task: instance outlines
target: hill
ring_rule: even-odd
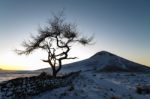
[[[121,57],[106,51],[103,51],[99,52],[90,57],[90,58],[80,61],[69,64],[64,65],[61,71],[61,73],[75,71],[83,70],[82,71],[90,70],[94,70],[106,72],[148,72],[150,71],[150,67],[137,63],[131,61],[123,58]],[[48,72],[50,72],[50,68],[46,68],[44,69],[36,70],[39,72],[43,71]]]

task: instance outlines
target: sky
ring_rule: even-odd
[[[28,56],[20,56],[16,54],[13,50],[16,48],[21,48],[21,42],[29,39],[31,33],[36,36],[38,28],[43,26],[47,24],[48,19],[52,18],[52,13],[57,13],[63,10],[65,14],[65,18],[67,22],[76,23],[78,31],[85,35],[89,36],[94,34],[94,39],[95,45],[85,46],[77,45],[73,47],[70,53],[71,56],[77,56],[78,59],[68,62],[72,62],[82,60],[88,58],[93,55],[97,52],[104,50],[108,51],[130,60],[145,65],[150,66],[150,5],[150,0],[0,0],[0,47],[1,45],[0,52],[0,68],[4,69],[19,70],[34,70],[49,67],[49,65],[40,60],[46,58],[46,53],[42,52],[43,51],[38,51]],[[68,63],[67,61],[62,63]]]

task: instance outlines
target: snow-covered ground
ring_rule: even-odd
[[[136,93],[136,85],[145,85],[150,84],[150,74],[138,73],[131,73],[119,72],[117,73],[99,72],[92,70],[88,70],[90,71],[82,71],[79,76],[75,78],[72,84],[65,87],[58,88],[51,91],[44,92],[36,96],[29,97],[28,99],[150,99],[150,94],[141,95],[141,94]],[[1,81],[8,80],[14,78],[25,76],[31,76],[31,74],[2,74],[0,75],[0,79]],[[115,97],[117,98],[112,98]]]
[[[91,71],[83,71],[85,72],[81,72],[79,76],[75,79],[74,80],[72,84],[65,87],[58,88],[51,91],[49,91],[42,93],[37,96],[34,96],[28,98],[30,99],[150,99],[150,94],[141,95],[141,94],[136,93],[136,86],[140,84],[145,85],[150,84],[150,74],[146,74],[130,73],[102,73]],[[114,97],[116,98],[113,98]]]

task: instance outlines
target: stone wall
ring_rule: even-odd
[[[25,99],[26,97],[27,96],[32,95],[36,95],[45,91],[54,89],[55,88],[66,86],[71,83],[73,79],[77,76],[78,76],[79,72],[74,72],[72,73],[71,73],[67,75],[61,77],[53,78],[53,77],[46,74],[47,73],[42,73],[41,75],[37,76],[21,78],[14,79],[12,80],[6,81],[0,84],[0,88],[2,96],[3,99],[11,98],[14,99]]]

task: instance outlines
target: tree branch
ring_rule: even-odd
[[[48,60],[44,60],[40,59],[44,62],[50,62]]]
[[[76,59],[78,57],[68,57],[70,58],[65,58],[68,59]]]

